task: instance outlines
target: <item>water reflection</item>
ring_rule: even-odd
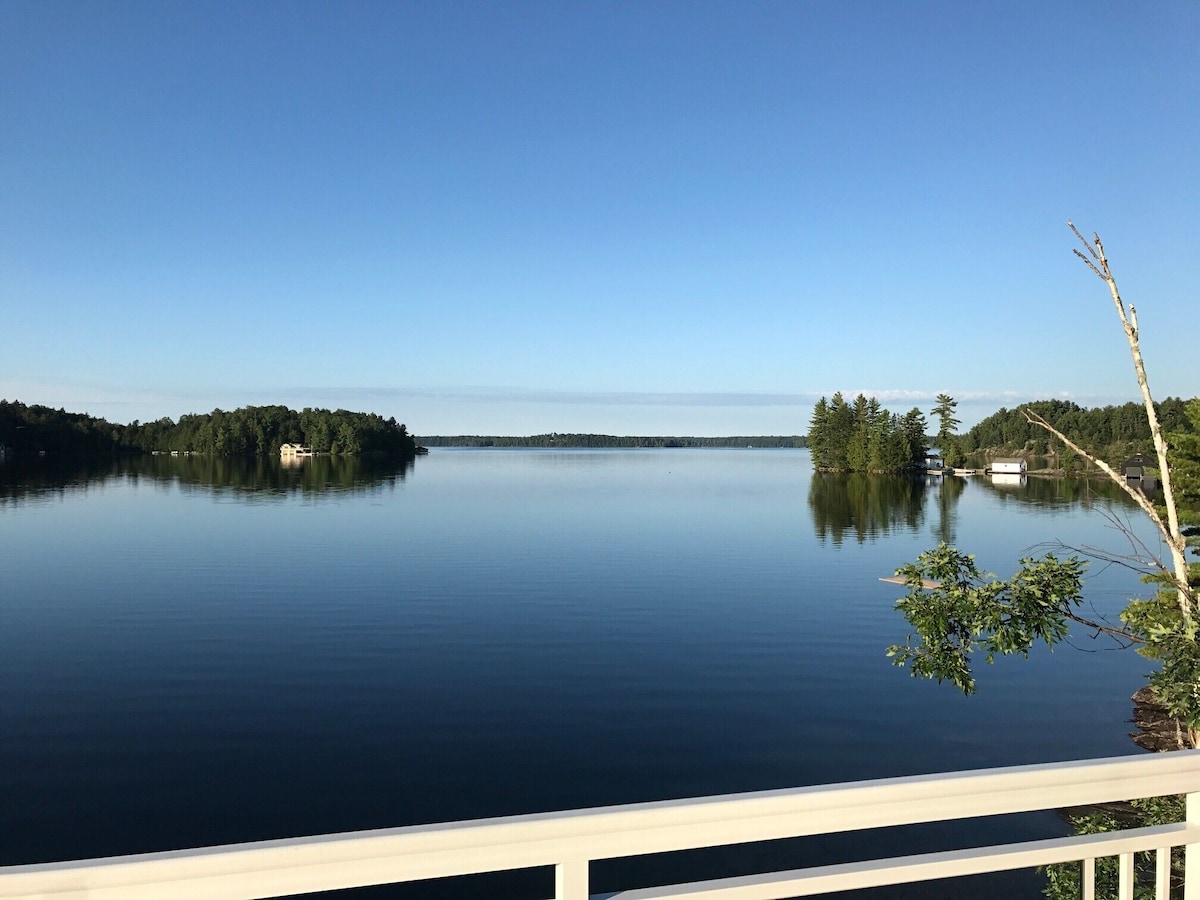
[[[112,458],[82,460],[78,459],[64,460],[47,457],[43,458],[10,458],[0,465],[0,507],[26,499],[42,498],[47,499],[62,495],[71,489],[91,483],[100,483],[116,475],[119,461]]]
[[[414,461],[372,457],[315,456],[285,463],[275,457],[239,458],[202,455],[180,456],[150,456],[107,458],[100,460],[57,460],[46,458],[13,462],[0,466],[0,507],[25,501],[42,501],[99,486],[110,480],[124,480],[135,483],[146,481],[178,485],[185,490],[216,495],[233,494],[250,501],[278,499],[298,492],[306,495],[367,493],[403,482],[414,465]]]
[[[938,520],[934,529],[935,534],[939,541],[951,544],[957,543],[957,509],[959,500],[967,485],[967,481],[963,478],[951,476],[941,477],[937,495],[937,502]]]
[[[1003,503],[1016,503],[1029,506],[1052,507],[1079,504],[1085,507],[1098,500],[1132,506],[1133,502],[1117,485],[1105,478],[1045,477],[1015,475],[1006,477],[1017,481],[1007,481],[1005,476],[992,476],[973,479],[974,483]]]
[[[1026,474],[1008,473],[991,473],[989,477],[990,483],[997,487],[1018,487],[1023,488],[1028,485],[1028,477]]]
[[[1031,477],[1021,475],[966,478],[948,476],[923,479],[903,476],[813,472],[808,501],[817,538],[839,547],[848,535],[860,543],[899,531],[915,532],[928,525],[935,539],[952,544],[957,543],[958,507],[961,496],[968,488],[990,494],[1000,506],[1011,504],[1050,510],[1076,505],[1086,508],[1097,502],[1133,507],[1132,500],[1113,483],[1099,479]]]
[[[909,477],[845,473],[813,472],[808,502],[817,536],[822,542],[829,538],[835,546],[840,546],[848,535],[860,542],[899,530],[915,531],[922,527],[926,519],[925,498],[927,487],[923,480]]]

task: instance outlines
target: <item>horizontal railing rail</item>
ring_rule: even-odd
[[[1133,853],[1159,849],[1156,879],[1164,900],[1169,846],[1188,846],[1185,900],[1200,899],[1200,750],[884,779],[851,783],[367,831],[116,857],[0,868],[0,898],[135,900],[166,897],[241,900],[535,867],[555,867],[557,900],[588,900],[590,861],[770,840],[1078,806],[1170,794],[1188,794],[1186,821],[1175,825],[862,862],[607,894],[621,900],[664,900],[669,897],[717,900],[765,900],[1116,856],[1132,899]],[[1085,897],[1091,867],[1084,864]]]

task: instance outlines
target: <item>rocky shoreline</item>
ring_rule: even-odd
[[[1132,722],[1138,731],[1130,733],[1130,737],[1136,745],[1146,750],[1157,752],[1191,748],[1187,728],[1179,718],[1171,716],[1167,710],[1158,700],[1149,686],[1144,686],[1131,697],[1134,704]]]

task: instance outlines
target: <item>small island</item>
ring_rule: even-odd
[[[903,415],[896,415],[883,408],[878,399],[860,394],[849,404],[839,391],[828,402],[824,396],[815,405],[807,438],[815,469],[826,471],[893,473],[924,466],[928,445],[925,416],[915,407]]]

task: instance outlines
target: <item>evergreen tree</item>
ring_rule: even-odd
[[[924,418],[916,408],[901,418],[884,409],[877,398],[858,395],[852,405],[847,404],[839,391],[828,403],[823,396],[814,407],[807,439],[815,468],[840,471],[875,472],[895,472],[904,469],[920,458],[925,451]]]
[[[908,462],[914,462],[923,459],[928,450],[926,436],[927,423],[923,414],[918,408],[914,407],[901,419],[900,430],[905,440],[905,450]]]
[[[815,469],[830,466],[830,449],[829,445],[830,437],[830,406],[823,395],[814,407],[807,436],[807,444],[810,450]]]
[[[932,412],[939,421],[939,428],[936,439],[938,446],[947,465],[960,465],[962,461],[962,452],[955,438],[960,421],[954,414],[958,403],[950,395],[942,393],[937,395],[936,399],[937,403]]]

